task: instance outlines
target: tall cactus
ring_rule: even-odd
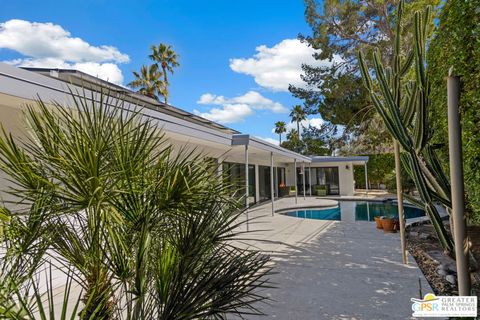
[[[397,10],[397,16],[394,48],[391,66],[386,67],[382,64],[379,50],[373,53],[373,68],[376,76],[373,80],[365,61],[363,53],[359,51],[359,63],[364,84],[369,92],[375,108],[384,120],[386,126],[394,139],[398,141],[403,150],[401,158],[403,167],[414,181],[422,201],[406,197],[416,205],[424,208],[434,227],[443,248],[446,253],[452,256],[454,248],[452,238],[447,232],[434,202],[441,202],[450,214],[451,204],[450,184],[430,143],[431,135],[427,115],[430,102],[429,98],[430,86],[426,68],[426,41],[428,30],[431,24],[431,7],[427,7],[423,13],[417,11],[414,16],[413,49],[404,56],[401,51],[402,13],[404,4],[401,0]],[[407,80],[407,74],[413,69],[415,76],[415,80]]]

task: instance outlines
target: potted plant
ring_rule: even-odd
[[[397,231],[394,229],[395,223],[395,219],[392,217],[383,217],[381,220],[382,226],[385,233],[394,233]]]
[[[376,224],[376,228],[379,229],[383,229],[382,221],[381,221],[383,217],[384,216],[375,216],[374,219]]]

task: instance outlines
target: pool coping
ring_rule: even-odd
[[[338,198],[318,197],[315,199],[319,199],[336,201],[336,205],[298,205],[291,207],[284,208],[276,210],[274,212],[280,214],[287,217],[292,217],[285,214],[290,211],[297,210],[321,209],[320,210],[334,209],[339,207],[341,201],[357,201],[370,202],[383,203],[387,202],[398,203],[397,198],[371,199],[347,198],[338,199]],[[425,222],[430,220],[427,214],[425,212],[425,216],[417,217],[413,218],[405,219],[405,226],[408,227],[413,224]],[[409,207],[415,208],[423,210],[424,209],[419,208],[405,200],[404,201],[404,207],[405,204]],[[439,210],[440,214],[442,218],[448,215],[445,210]],[[311,219],[313,220],[321,220],[323,219]],[[340,220],[330,220],[333,221],[342,221]],[[310,219],[312,218],[304,218],[306,219]],[[330,221],[329,219],[324,221]]]
[[[298,210],[307,209],[305,210],[311,209],[315,209],[317,208],[322,210],[327,209],[333,209],[338,207],[339,205],[338,201],[336,205],[326,206],[310,205],[306,205],[293,207],[283,208],[275,211],[275,213],[283,214],[284,213],[287,211]]]

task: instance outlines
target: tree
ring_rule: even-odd
[[[154,64],[148,67],[143,65],[141,68],[140,73],[134,71],[132,75],[136,78],[127,85],[133,88],[138,89],[138,92],[144,95],[154,99],[158,101],[160,96],[164,96],[166,93],[166,89],[165,82],[162,80],[163,74],[158,68],[158,65]]]
[[[121,99],[114,99],[102,93],[82,96],[78,92],[69,98],[73,105],[66,106],[53,102],[49,104],[40,101],[25,108],[30,137],[25,139],[15,137],[4,132],[0,137],[0,171],[11,182],[5,191],[9,198],[0,208],[3,233],[0,237],[2,256],[0,260],[0,319],[223,319],[229,315],[242,316],[260,313],[255,304],[264,298],[255,289],[266,287],[269,258],[252,250],[238,248],[232,239],[236,237],[242,212],[239,201],[232,199],[228,184],[223,183],[204,156],[182,150],[174,153],[156,124],[135,110],[127,111]],[[65,272],[66,286],[54,287],[54,272]],[[81,288],[80,294],[73,293],[72,288]]]
[[[452,0],[446,2],[439,18],[439,22],[429,46],[427,59],[429,75],[432,83],[430,97],[432,102],[430,111],[433,139],[445,170],[448,172],[448,145],[446,140],[448,136],[447,125],[447,97],[445,76],[448,69],[453,66],[455,74],[460,75],[462,84],[460,104],[461,108],[465,179],[465,185],[468,196],[467,206],[470,222],[480,224],[480,127],[480,16],[479,12],[480,4],[479,0],[466,1]]]
[[[152,45],[151,48],[152,53],[149,55],[150,59],[151,59],[157,63],[160,63],[161,68],[162,68],[165,86],[164,97],[164,101],[166,104],[168,103],[169,91],[168,92],[169,83],[167,75],[167,71],[173,74],[174,68],[179,66],[178,60],[178,56],[175,51],[170,47],[172,46],[161,43],[157,46]]]
[[[286,132],[286,123],[282,121],[277,121],[275,124],[275,133],[279,135],[279,145],[283,144],[282,143],[282,138],[281,140],[282,134]]]
[[[306,116],[307,116],[304,109],[303,109],[301,105],[295,105],[292,109],[290,113],[291,123],[295,122],[297,127],[297,135],[300,131],[300,123],[305,120],[306,120]]]
[[[287,137],[286,141],[282,142],[281,147],[285,148],[286,149],[291,150],[300,154],[303,148],[302,146],[302,142],[299,137],[298,131],[294,129],[291,129],[287,134],[286,139]]]
[[[302,139],[304,147],[302,154],[309,155],[332,155],[337,147],[337,142],[338,138],[337,135],[338,131],[336,126],[335,126],[330,123],[323,123],[320,128],[309,125],[302,134]]]
[[[423,14],[416,12],[413,19],[414,23],[412,30],[415,45],[404,57],[401,49],[402,29],[401,18],[397,20],[396,27],[394,52],[389,66],[381,62],[381,54],[378,49],[373,53],[374,71],[374,79],[368,68],[363,53],[359,52],[359,65],[364,85],[369,92],[376,111],[380,114],[393,138],[398,142],[402,149],[401,157],[403,168],[415,182],[421,201],[413,197],[408,197],[409,201],[424,210],[430,219],[439,240],[445,252],[452,255],[454,251],[452,236],[447,232],[436,205],[437,201],[442,203],[450,214],[451,208],[451,187],[447,177],[441,166],[431,141],[430,128],[427,115],[431,104],[429,98],[430,84],[428,74],[428,67],[425,60],[428,30],[431,26],[431,7],[427,6]],[[408,72],[414,72],[414,80],[406,81]],[[403,0],[398,7],[398,16],[402,15]]]
[[[337,147],[337,127],[325,122],[320,128],[309,125],[301,135],[302,139],[301,140],[297,132],[294,128],[287,133],[287,141],[282,142],[281,146],[287,149],[306,155],[331,155]]]
[[[385,62],[390,61],[393,51],[393,44],[394,36],[393,27],[396,20],[396,6],[400,0],[387,0],[383,1],[363,0],[344,1],[340,0],[305,0],[305,18],[312,31],[311,36],[300,36],[300,39],[318,51],[313,55],[315,59],[322,62],[319,66],[303,65],[304,74],[303,78],[308,88],[290,86],[290,90],[294,96],[303,100],[308,114],[320,113],[323,119],[336,125],[345,126],[346,137],[364,138],[368,135],[382,135],[386,128],[381,126],[380,131],[367,132],[368,125],[363,125],[372,119],[373,113],[368,93],[361,84],[356,54],[360,50],[364,51],[368,60],[371,52],[377,49],[381,52],[381,60]],[[419,0],[407,2],[403,20],[406,29],[410,29],[412,13],[426,5],[438,5],[441,0]],[[405,40],[404,47],[408,48],[411,43],[411,36],[405,31],[404,36]],[[380,140],[374,137],[370,140]]]

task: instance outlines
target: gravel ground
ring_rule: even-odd
[[[436,295],[458,295],[458,290],[456,282],[452,283],[448,282],[445,275],[438,270],[440,265],[448,265],[452,268],[451,274],[455,276],[456,270],[453,259],[441,255],[441,247],[435,235],[433,227],[429,224],[423,225],[411,226],[407,232],[407,248],[416,261]],[[472,226],[468,228],[468,232],[472,246],[472,252],[476,260],[480,263],[480,226]],[[480,300],[480,268],[472,272],[472,286]]]

